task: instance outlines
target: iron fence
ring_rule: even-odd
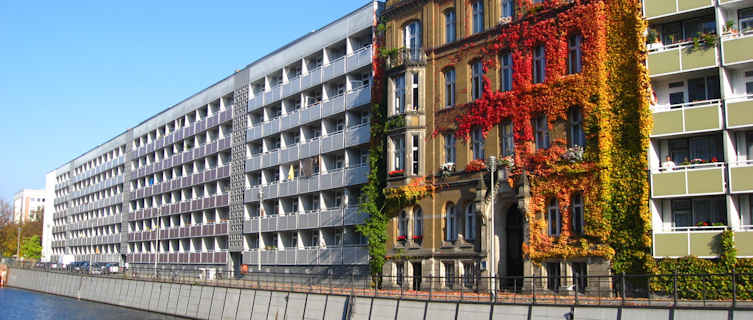
[[[494,279],[480,276],[439,277],[435,276],[412,277],[383,276],[374,278],[367,274],[341,271],[324,274],[296,273],[254,272],[241,273],[229,271],[156,269],[152,268],[130,268],[118,273],[92,274],[88,271],[75,271],[68,269],[53,269],[27,262],[9,261],[11,267],[53,272],[76,273],[88,273],[92,276],[157,282],[293,292],[344,295],[429,301],[540,305],[568,305],[648,307],[671,308],[677,307],[734,309],[753,310],[753,273],[702,274],[620,275],[596,276],[570,276],[552,277],[542,276],[508,277],[502,276]]]

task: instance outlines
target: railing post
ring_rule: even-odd
[[[675,308],[677,305],[677,273],[675,270],[673,273],[673,301]]]
[[[732,292],[733,296],[732,303],[732,308],[734,309],[736,306],[736,298],[737,294],[736,281],[736,271],[733,265],[732,272]]]
[[[621,287],[622,301],[622,305],[626,304],[625,303],[626,291],[626,281],[625,277],[626,277],[625,273],[623,270],[621,277]]]
[[[536,302],[536,280],[535,282],[536,276],[534,276],[531,278],[532,282],[532,304],[535,304]]]
[[[579,277],[575,274],[573,274],[573,276],[574,292],[575,305],[579,304],[578,303],[579,282]]]

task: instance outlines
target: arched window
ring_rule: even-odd
[[[582,64],[582,56],[581,52],[582,36],[579,34],[573,34],[568,39],[568,74],[575,74],[581,72]]]
[[[572,147],[577,146],[585,147],[585,138],[583,128],[583,117],[581,107],[575,106],[570,108],[568,117],[569,127],[569,137],[570,141],[569,145]]]
[[[445,241],[457,241],[457,218],[454,204],[448,203],[445,209]]]
[[[572,195],[570,203],[571,211],[571,220],[572,230],[573,234],[578,235],[583,234],[584,228],[583,202],[583,194],[579,192]]]
[[[472,100],[481,99],[483,92],[483,77],[484,73],[482,60],[481,62],[480,58],[479,60],[472,61],[471,66],[472,75],[471,73],[472,91]]]
[[[420,206],[416,206],[413,210],[413,236],[416,237],[422,237],[423,235],[423,215],[422,210]]]
[[[420,54],[422,54],[421,25],[419,20],[415,20],[410,22],[405,25],[404,34],[405,48],[408,49],[410,60],[419,60]]]
[[[445,17],[445,33],[446,43],[450,43],[456,41],[456,14],[454,8],[446,9],[444,13]]]
[[[472,152],[474,160],[485,160],[485,139],[482,130],[478,127],[474,127],[471,132]]]
[[[398,218],[398,239],[400,240],[404,240],[407,238],[408,234],[408,218],[407,214],[405,210],[402,210]]]
[[[465,229],[464,236],[465,240],[469,240],[470,241],[475,240],[476,236],[477,220],[477,216],[475,210],[475,204],[471,203],[467,205],[465,213]]]
[[[479,0],[472,3],[472,19],[473,33],[479,33],[484,31],[484,5],[483,0]]]
[[[445,88],[445,107],[451,107],[455,105],[455,97],[456,79],[455,68],[448,68],[444,70]]]

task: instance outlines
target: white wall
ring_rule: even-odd
[[[43,228],[42,243],[42,261],[48,262],[52,253],[51,243],[52,241],[52,232],[53,220],[55,193],[56,171],[52,171],[45,176],[45,199]]]

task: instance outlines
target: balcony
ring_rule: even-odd
[[[283,97],[288,97],[300,91],[301,89],[301,77],[296,77],[294,78],[289,80],[287,83],[283,84]]]
[[[281,149],[280,161],[282,163],[287,163],[292,162],[298,160],[298,146],[296,145],[291,145],[293,146],[289,146],[285,149]]]
[[[329,134],[321,138],[321,153],[325,153],[337,150],[344,149],[344,135],[342,131]]]
[[[322,81],[327,81],[335,78],[342,75],[346,72],[346,67],[345,65],[346,61],[346,57],[344,56],[332,61],[324,67]]]
[[[753,96],[751,96],[733,99],[728,99],[726,102],[726,122],[727,128],[733,129],[753,126]]]
[[[262,167],[266,168],[278,165],[279,163],[279,151],[275,150],[263,154],[263,158]]]
[[[359,88],[356,88],[347,93],[346,98],[346,109],[350,110],[351,109],[367,104],[371,102],[371,87],[367,85]]]
[[[720,240],[721,230],[707,230],[700,227],[693,227],[685,231],[661,233],[654,233],[654,251],[653,255],[658,258],[671,257],[683,257],[691,255],[703,258],[715,258],[719,256],[720,250]],[[753,256],[753,231],[741,231],[735,233],[735,241],[738,252],[738,256]],[[708,229],[715,229],[711,227]]]
[[[246,160],[245,167],[245,171],[248,172],[259,170],[262,168],[262,158],[261,154]]]
[[[729,169],[730,189],[730,193],[746,193],[753,192],[753,161],[748,161],[730,165]]]
[[[277,85],[273,87],[268,91],[264,92],[264,104],[268,104],[272,103],[281,99],[282,93],[281,85]]]
[[[301,111],[300,124],[304,124],[320,120],[322,116],[321,115],[321,103],[315,103],[317,104],[310,105]]]
[[[371,45],[364,47],[357,50],[347,57],[347,72],[351,72],[369,64],[372,63],[373,57],[373,48]]]
[[[326,117],[340,113],[344,112],[346,108],[345,103],[345,94],[340,94],[329,99],[323,103],[322,117]]]
[[[349,207],[345,208],[343,220],[343,224],[347,226],[352,225],[357,225],[365,223],[369,216],[366,212],[361,211],[359,207],[355,206],[356,207]]]
[[[292,112],[282,116],[281,121],[281,130],[287,130],[291,128],[293,128],[299,125],[300,123],[301,112]]]
[[[734,35],[736,36],[728,35],[724,36],[722,40],[722,56],[724,65],[730,65],[753,61],[753,43],[753,34],[746,35]]]
[[[257,93],[257,95],[253,98],[249,99],[248,103],[247,112],[251,112],[256,110],[260,108],[264,105],[263,100],[263,96],[261,93]]]
[[[364,124],[366,125],[361,125],[348,128],[348,129],[345,133],[345,143],[347,147],[355,146],[368,143],[370,140],[370,124]]]
[[[668,106],[662,109],[658,108],[654,108],[653,116],[654,120],[654,126],[652,130],[651,136],[656,137],[720,130],[722,127],[722,114],[719,100],[709,100],[679,105]]]
[[[411,49],[407,48],[399,48],[396,52],[392,54],[388,57],[387,62],[388,69],[410,66],[421,66],[425,65],[425,55],[422,48]]]
[[[322,68],[320,67],[309,71],[309,73],[301,77],[301,90],[305,90],[310,88],[322,82]]]
[[[716,47],[707,47],[703,45],[698,49],[694,49],[692,43],[685,43],[669,45],[648,54],[647,63],[649,74],[652,77],[672,74],[681,72],[704,69],[718,66],[717,50]],[[662,0],[653,0],[657,2]]]
[[[343,225],[343,209],[331,209],[329,210],[325,210],[320,213],[319,226],[323,228],[326,227],[337,227]]]
[[[660,171],[658,170],[653,171],[651,175],[651,181],[652,197],[659,198],[710,195],[726,193],[724,169],[724,165],[720,163],[710,163],[697,165],[679,166],[669,170]]]
[[[304,229],[319,228],[319,216],[320,216],[319,212],[314,211],[312,212],[307,212],[298,216],[298,222],[297,227],[300,229]]]
[[[644,15],[647,19],[651,19],[683,12],[690,11],[713,6],[713,0],[679,0],[675,1],[659,0],[644,0]]]
[[[340,169],[336,170],[321,174],[320,179],[320,184],[319,186],[321,190],[325,190],[329,189],[340,188],[344,186],[343,179],[344,174],[345,170]]]
[[[247,129],[246,140],[248,142],[260,139],[262,138],[262,127],[259,125],[255,125],[257,126]]]
[[[262,126],[263,126],[262,133],[262,137],[265,137],[270,135],[275,134],[280,132],[280,118],[275,118],[271,120],[263,123]]]

